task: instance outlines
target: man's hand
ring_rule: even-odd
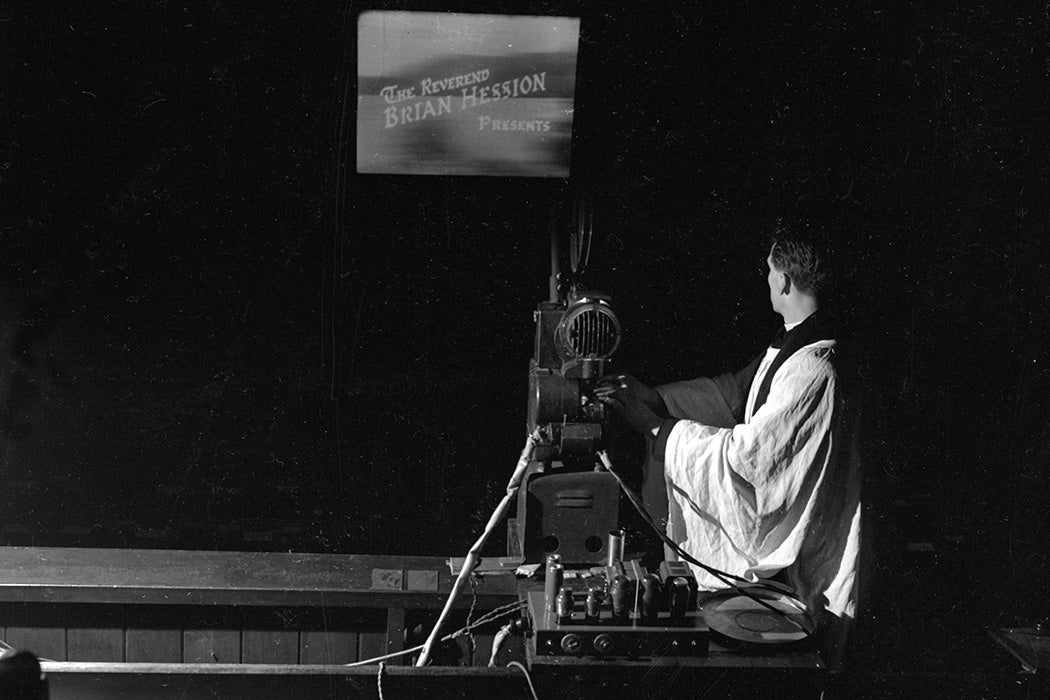
[[[625,390],[633,394],[654,412],[666,410],[662,397],[656,390],[630,375],[626,374],[617,374],[604,376],[599,380],[595,390],[595,395],[602,400],[614,392]]]
[[[626,388],[621,388],[601,395],[600,400],[624,420],[631,428],[647,437],[652,437],[662,424],[662,420],[638,395]]]

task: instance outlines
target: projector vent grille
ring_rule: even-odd
[[[588,305],[571,310],[563,322],[563,341],[567,350],[576,358],[581,359],[591,358],[598,359],[606,359],[615,351],[620,339],[619,322],[606,306],[595,304]]]

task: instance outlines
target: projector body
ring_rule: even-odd
[[[606,364],[620,343],[620,325],[606,296],[597,292],[572,292],[565,301],[540,302],[535,313],[536,329],[533,358],[530,362],[528,385],[528,430],[541,436],[518,497],[518,544],[526,562],[544,561],[547,554],[558,553],[565,564],[605,563],[608,533],[619,527],[619,488],[612,474],[595,470],[596,453],[608,440],[605,407],[594,395],[594,388],[606,370]]]
[[[595,398],[593,390],[604,372],[607,361],[620,343],[620,325],[605,295],[593,292],[584,292],[569,297],[568,303],[542,302],[535,311],[536,329],[534,351],[529,370],[528,431],[540,430],[541,442],[535,455],[536,461],[549,462],[553,460],[572,461],[576,458],[591,459],[604,442],[605,407]]]

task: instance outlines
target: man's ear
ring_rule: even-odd
[[[791,279],[787,272],[780,272],[781,279],[780,290],[781,294],[786,295],[790,294],[791,288]]]

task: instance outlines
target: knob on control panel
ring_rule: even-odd
[[[560,645],[563,651],[567,653],[578,653],[582,647],[582,640],[578,634],[566,634],[562,639]]]
[[[604,633],[596,636],[593,641],[593,646],[596,653],[603,655],[612,653],[615,647],[615,643],[613,638],[609,633]]]

